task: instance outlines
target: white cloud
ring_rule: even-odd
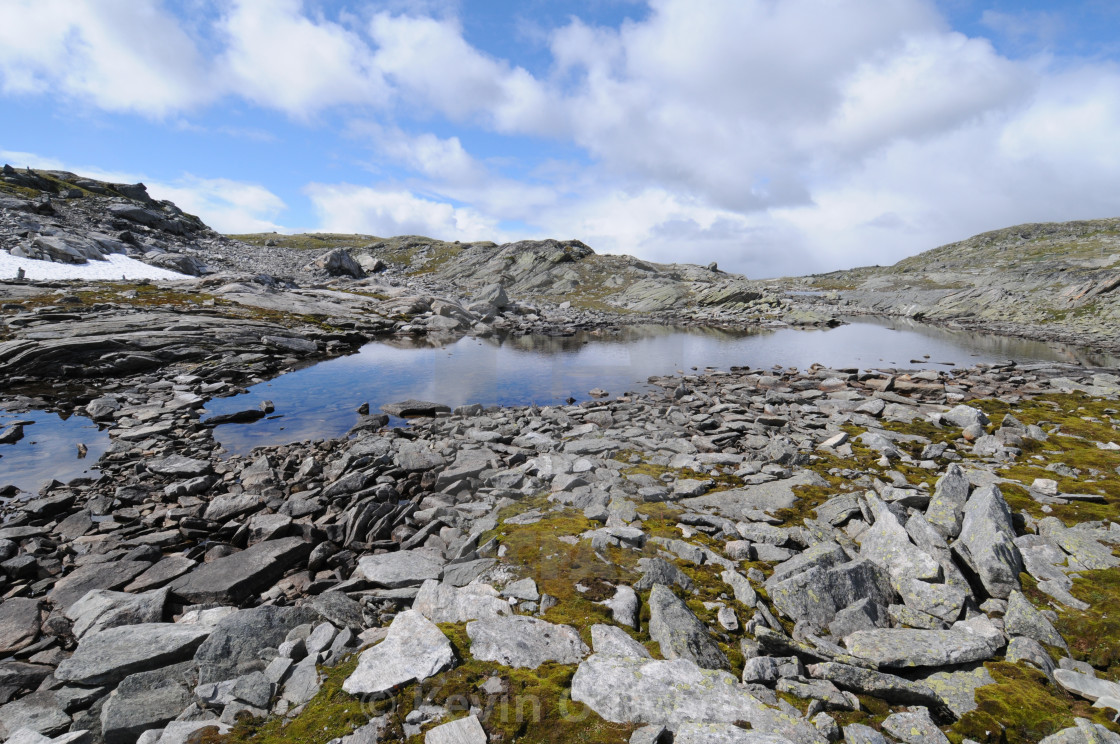
[[[388,94],[367,44],[354,32],[341,25],[322,18],[314,20],[304,16],[301,0],[238,0],[218,24],[228,45],[219,63],[230,89],[259,105],[281,110],[295,118],[307,118],[325,108],[342,104],[361,104],[382,101]]]
[[[220,233],[233,234],[257,232],[279,231],[283,229],[275,221],[286,208],[286,204],[276,195],[263,186],[226,179],[206,179],[187,174],[173,182],[167,183],[158,181],[147,184],[149,193],[156,199],[169,199],[186,212],[199,216],[208,225]]]
[[[319,217],[319,230],[324,232],[361,233],[386,237],[411,234],[427,236],[445,240],[475,241],[480,240],[501,240],[503,236],[496,222],[473,209],[421,197],[404,190],[385,190],[347,184],[330,185],[313,183],[305,189]]]
[[[213,83],[201,62],[198,50],[174,17],[165,12],[157,0],[7,0],[0,4],[0,89],[9,94],[25,94],[56,90],[62,95],[106,110],[134,112],[157,117],[213,99]]]

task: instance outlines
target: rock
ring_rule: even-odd
[[[940,578],[941,569],[937,561],[912,543],[906,530],[892,511],[871,492],[866,497],[874,516],[874,524],[857,538],[860,545],[860,555],[870,560],[889,572],[895,583],[910,579],[930,581]]]
[[[789,744],[789,740],[782,736],[763,734],[745,729],[730,723],[686,722],[677,726],[672,739],[673,744]]]
[[[530,577],[507,584],[500,592],[501,596],[527,601],[537,601],[540,597],[535,581]]]
[[[89,685],[116,682],[131,674],[158,668],[189,659],[210,634],[210,629],[200,626],[156,623],[123,626],[89,634],[84,637],[71,657],[62,661],[54,673],[59,681]]]
[[[413,681],[422,681],[452,667],[455,662],[454,653],[450,643],[442,631],[416,610],[408,610],[396,615],[384,641],[362,653],[355,671],[343,684],[343,689],[350,694],[381,694]]]
[[[863,558],[826,569],[817,566],[775,584],[767,583],[767,589],[776,608],[789,618],[818,629],[825,627],[835,619],[836,613],[862,599],[868,599],[877,607],[886,607],[894,594],[885,570],[869,560]]]
[[[466,717],[437,726],[428,731],[425,737],[425,744],[486,744],[487,737],[485,732],[476,716],[471,715]]]
[[[961,717],[977,708],[976,692],[980,687],[995,684],[995,680],[983,664],[978,663],[954,669],[936,671],[928,674],[920,681],[933,689],[949,708],[949,712],[939,711],[931,705],[937,717],[948,719],[952,716]]]
[[[1007,661],[1012,663],[1023,661],[1034,666],[1049,676],[1056,666],[1044,647],[1033,639],[1023,636],[1015,636],[1009,641],[1005,656]]]
[[[1040,643],[1067,649],[1066,642],[1048,619],[1031,604],[1020,591],[1011,591],[1008,600],[1008,607],[1004,617],[1004,629],[1008,634],[1028,637]]]
[[[198,664],[200,683],[211,683],[231,679],[255,671],[263,670],[265,665],[259,654],[260,649],[278,647],[294,627],[319,621],[320,615],[309,607],[302,608],[263,606],[234,612],[218,622],[210,635],[193,656]]]
[[[1083,718],[1075,718],[1075,725],[1048,736],[1040,740],[1040,744],[1120,744],[1120,736],[1101,725],[1093,723]]]
[[[212,471],[212,467],[209,461],[190,458],[179,455],[172,455],[165,458],[150,461],[144,464],[149,471],[161,475],[178,478],[194,478],[209,475]]]
[[[113,590],[120,589],[150,567],[148,562],[122,560],[103,563],[97,563],[80,566],[57,582],[47,596],[50,601],[58,608],[64,610],[92,590],[101,589]]]
[[[917,708],[906,712],[895,713],[887,717],[882,724],[884,730],[906,744],[948,744],[949,741],[932,720],[927,710],[923,708]]]
[[[493,618],[510,614],[511,610],[508,602],[499,598],[498,592],[488,585],[472,584],[459,588],[429,578],[422,584],[412,607],[434,623],[456,623]]]
[[[308,603],[312,609],[335,626],[342,629],[349,629],[358,634],[365,626],[361,605],[344,593],[339,591],[328,591],[311,598]]]
[[[153,671],[136,673],[125,678],[111,694],[101,711],[101,728],[106,744],[132,744],[140,734],[149,729],[160,728],[174,719],[195,700],[193,691],[197,681],[197,668],[193,662],[184,662]]]
[[[1088,700],[1095,701],[1101,698],[1120,698],[1120,684],[1110,681],[1097,678],[1088,674],[1067,669],[1056,669],[1053,673],[1055,681],[1064,689]]]
[[[954,538],[959,535],[963,519],[963,511],[969,495],[970,483],[958,464],[953,463],[948,466],[945,473],[936,483],[934,493],[926,510],[926,519],[932,525],[945,537]]]
[[[932,584],[914,579],[908,579],[899,583],[899,592],[906,606],[916,611],[930,615],[950,624],[956,621],[959,617],[967,596],[964,589],[944,584]]]
[[[39,637],[42,602],[37,599],[11,597],[0,603],[0,656],[6,656],[29,646]]]
[[[999,639],[960,630],[929,630],[894,628],[883,628],[856,632],[844,638],[844,644],[852,655],[874,662],[880,667],[893,668],[940,666],[985,660],[992,657],[1003,644]]]
[[[987,416],[979,409],[964,405],[959,405],[942,415],[942,419],[962,429],[970,426],[974,426],[986,427],[990,422]]]
[[[500,283],[493,283],[485,286],[476,293],[472,299],[473,302],[484,302],[498,309],[503,309],[509,306],[510,302],[505,289]]]
[[[638,596],[634,589],[625,585],[616,586],[614,598],[600,602],[611,609],[613,619],[618,623],[636,629],[639,625],[640,609]]]
[[[881,733],[870,727],[862,724],[850,724],[843,727],[843,738],[846,744],[887,744],[887,740],[883,737]]]
[[[654,584],[649,599],[650,614],[649,629],[650,638],[658,643],[663,657],[668,659],[685,658],[706,669],[730,669],[730,664],[707,628],[673,592],[662,584]]]
[[[171,593],[191,603],[239,604],[272,585],[289,567],[306,558],[311,547],[298,536],[259,543],[237,553],[200,565],[189,573],[171,583]]]
[[[513,616],[474,621],[467,624],[466,630],[471,642],[471,655],[479,660],[494,661],[506,666],[535,669],[547,660],[563,664],[577,663],[589,653],[590,649],[584,644],[575,628],[565,625],[557,625],[526,616]]]
[[[365,277],[365,272],[360,264],[345,249],[335,248],[321,255],[305,266],[305,270],[317,270],[324,271],[332,276],[348,276],[358,279]]]
[[[186,573],[197,564],[192,560],[183,556],[171,555],[165,557],[135,578],[131,583],[124,587],[127,592],[140,592],[161,586]]]
[[[944,701],[934,689],[925,683],[910,680],[894,675],[841,663],[829,662],[808,666],[808,672],[812,677],[830,681],[840,688],[860,694],[871,695],[882,699],[892,704],[916,704],[943,710],[948,710]]]
[[[103,590],[93,590],[66,609],[64,614],[73,621],[72,632],[75,638],[80,639],[88,633],[101,631],[109,628],[144,623],[159,623],[163,618],[163,612],[168,593],[166,588],[145,593],[133,594]]]
[[[618,723],[650,723],[676,726],[686,722],[726,723],[749,722],[755,732],[784,737],[799,744],[824,744],[824,738],[807,722],[766,706],[757,699],[727,671],[703,669],[687,659],[657,660],[602,656],[595,653],[581,663],[572,680],[571,695],[573,701],[583,703],[607,720]]]
[[[54,693],[49,691],[37,691],[0,707],[0,736],[6,737],[9,733],[13,733],[23,729],[47,736],[54,736],[64,732],[71,726],[71,718],[62,710]]]
[[[390,415],[404,418],[411,417],[433,417],[441,413],[451,413],[451,408],[444,404],[410,399],[405,401],[381,405],[381,410]]]
[[[1022,556],[1014,542],[1015,534],[1010,511],[997,486],[993,485],[975,489],[964,508],[964,516],[960,535],[953,547],[978,578],[990,596],[1003,599],[1007,598],[1013,590],[1019,589],[1018,576],[1022,569]]]
[[[591,631],[593,647],[596,654],[606,656],[614,656],[626,658],[652,658],[648,650],[616,626],[597,624],[592,626]]]
[[[428,580],[438,579],[443,569],[443,562],[431,552],[423,549],[418,549],[363,556],[359,559],[356,573],[375,585],[390,588],[396,588],[419,585]]]

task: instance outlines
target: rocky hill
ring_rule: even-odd
[[[986,233],[913,256],[889,267],[865,267],[791,280],[790,286],[833,292],[832,300],[862,311],[981,326],[1024,335],[1116,346],[1120,324],[1120,218],[1060,223],[1027,224]]]

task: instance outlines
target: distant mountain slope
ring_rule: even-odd
[[[416,277],[426,276],[451,283],[467,293],[498,282],[513,296],[556,303],[570,301],[574,307],[646,313],[708,307],[732,310],[790,313],[784,302],[744,276],[722,272],[714,264],[704,267],[688,264],[657,264],[622,255],[600,255],[578,240],[523,241],[501,245],[490,242],[459,243],[442,241],[420,236],[404,236],[386,239],[371,236],[312,234],[291,235],[259,234],[231,236],[246,243],[322,250],[327,247],[345,247],[368,270],[373,270],[379,261]]]
[[[921,253],[889,267],[865,267],[790,280],[797,288],[835,291],[842,302],[867,311],[932,319],[1048,328],[1050,337],[1072,332],[1114,342],[1120,335],[1120,218],[1060,223],[1026,224],[990,232]]]

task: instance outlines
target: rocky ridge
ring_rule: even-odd
[[[1020,336],[1092,345],[1113,350],[1120,348],[1120,318],[1120,218],[1062,223],[1028,224],[985,233],[902,260],[891,267],[866,267],[783,281],[782,286],[826,291],[820,304],[851,312],[897,315]]]

